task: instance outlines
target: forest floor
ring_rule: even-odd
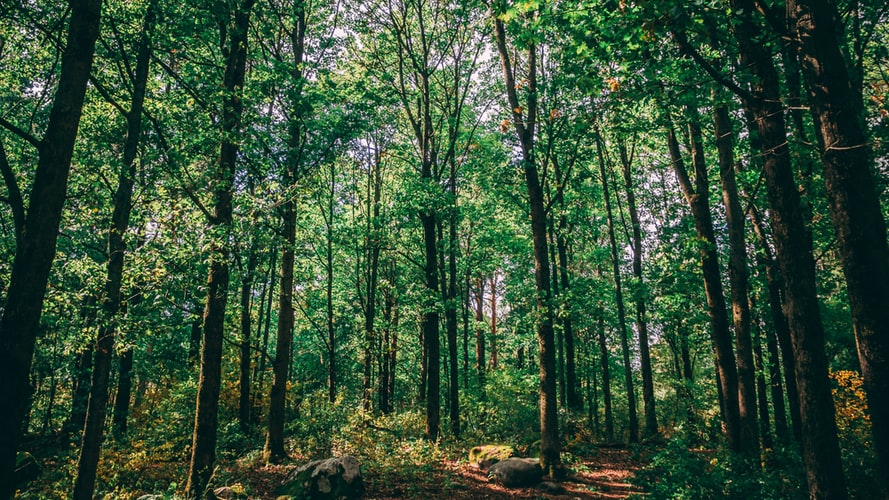
[[[624,499],[633,494],[644,494],[641,489],[629,482],[634,473],[647,463],[646,453],[623,448],[599,448],[589,456],[580,457],[571,467],[572,473],[556,483],[565,490],[558,492],[547,491],[539,487],[521,488],[507,488],[488,481],[487,473],[460,460],[446,460],[428,465],[421,474],[393,470],[379,471],[372,467],[363,467],[367,499],[390,499],[413,498],[436,499],[488,499],[539,498]],[[259,498],[275,498],[274,491],[294,465],[269,465],[249,470],[240,471],[244,480],[250,484],[250,491]]]

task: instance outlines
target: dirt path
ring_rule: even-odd
[[[555,484],[564,490],[558,492],[548,491],[540,487],[510,489],[488,482],[487,473],[467,465],[454,462],[445,464],[444,468],[431,471],[428,481],[407,483],[396,477],[366,477],[367,499],[421,498],[428,499],[487,499],[538,498],[623,499],[634,493],[642,492],[628,481],[643,464],[644,460],[635,453],[625,449],[601,448],[592,456],[584,458],[581,464],[576,464],[574,474]]]

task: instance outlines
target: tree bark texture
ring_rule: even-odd
[[[38,160],[21,238],[17,243],[3,314],[0,320],[0,397],[8,406],[0,416],[0,498],[14,495],[13,468],[31,397],[29,377],[41,312],[51,265],[55,256],[56,244],[67,188],[72,155],[82,112],[87,83],[92,68],[94,47],[99,31],[102,1],[97,0],[72,0],[66,48],[61,58],[61,70],[46,130],[38,151]]]
[[[789,0],[787,7],[793,42],[796,46],[813,116],[823,141],[821,156],[831,216],[836,234],[852,312],[852,320],[872,425],[875,446],[880,464],[880,476],[889,486],[889,386],[889,257],[885,221],[882,214],[873,168],[874,163],[864,121],[860,90],[853,81],[853,72],[849,70],[840,48],[837,6],[825,0]]]
[[[209,232],[218,236],[210,251],[210,267],[207,285],[207,296],[203,319],[203,341],[191,457],[185,494],[192,499],[202,496],[212,474],[216,456],[216,446],[219,396],[221,385],[222,354],[225,314],[229,283],[228,244],[225,239],[232,226],[232,191],[239,147],[237,137],[241,128],[243,105],[238,92],[243,88],[246,69],[249,17],[255,0],[244,0],[234,10],[219,9],[219,24],[227,35],[222,37],[221,50],[226,62],[222,85],[224,92],[221,123],[225,139],[221,142],[219,158],[215,167],[213,192],[214,210],[208,225]]]

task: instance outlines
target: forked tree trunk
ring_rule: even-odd
[[[729,278],[737,362],[741,452],[749,456],[756,456],[759,451],[759,441],[757,437],[757,411],[755,383],[755,369],[750,327],[750,311],[748,297],[748,279],[746,241],[744,224],[745,218],[740,204],[735,174],[735,164],[733,138],[734,132],[728,108],[724,105],[718,105],[714,111],[714,124],[723,201],[728,232],[730,252],[729,261]],[[714,97],[718,99],[718,93],[714,91]]]

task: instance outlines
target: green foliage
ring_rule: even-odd
[[[804,485],[805,480],[800,457],[789,449],[767,452],[762,471],[757,470],[755,465],[742,458],[720,450],[709,450],[701,448],[690,448],[682,438],[674,438],[669,441],[664,449],[654,455],[650,464],[636,474],[634,482],[644,488],[650,498],[661,499],[687,499],[708,498],[743,499],[756,498],[770,500],[806,498]]]

